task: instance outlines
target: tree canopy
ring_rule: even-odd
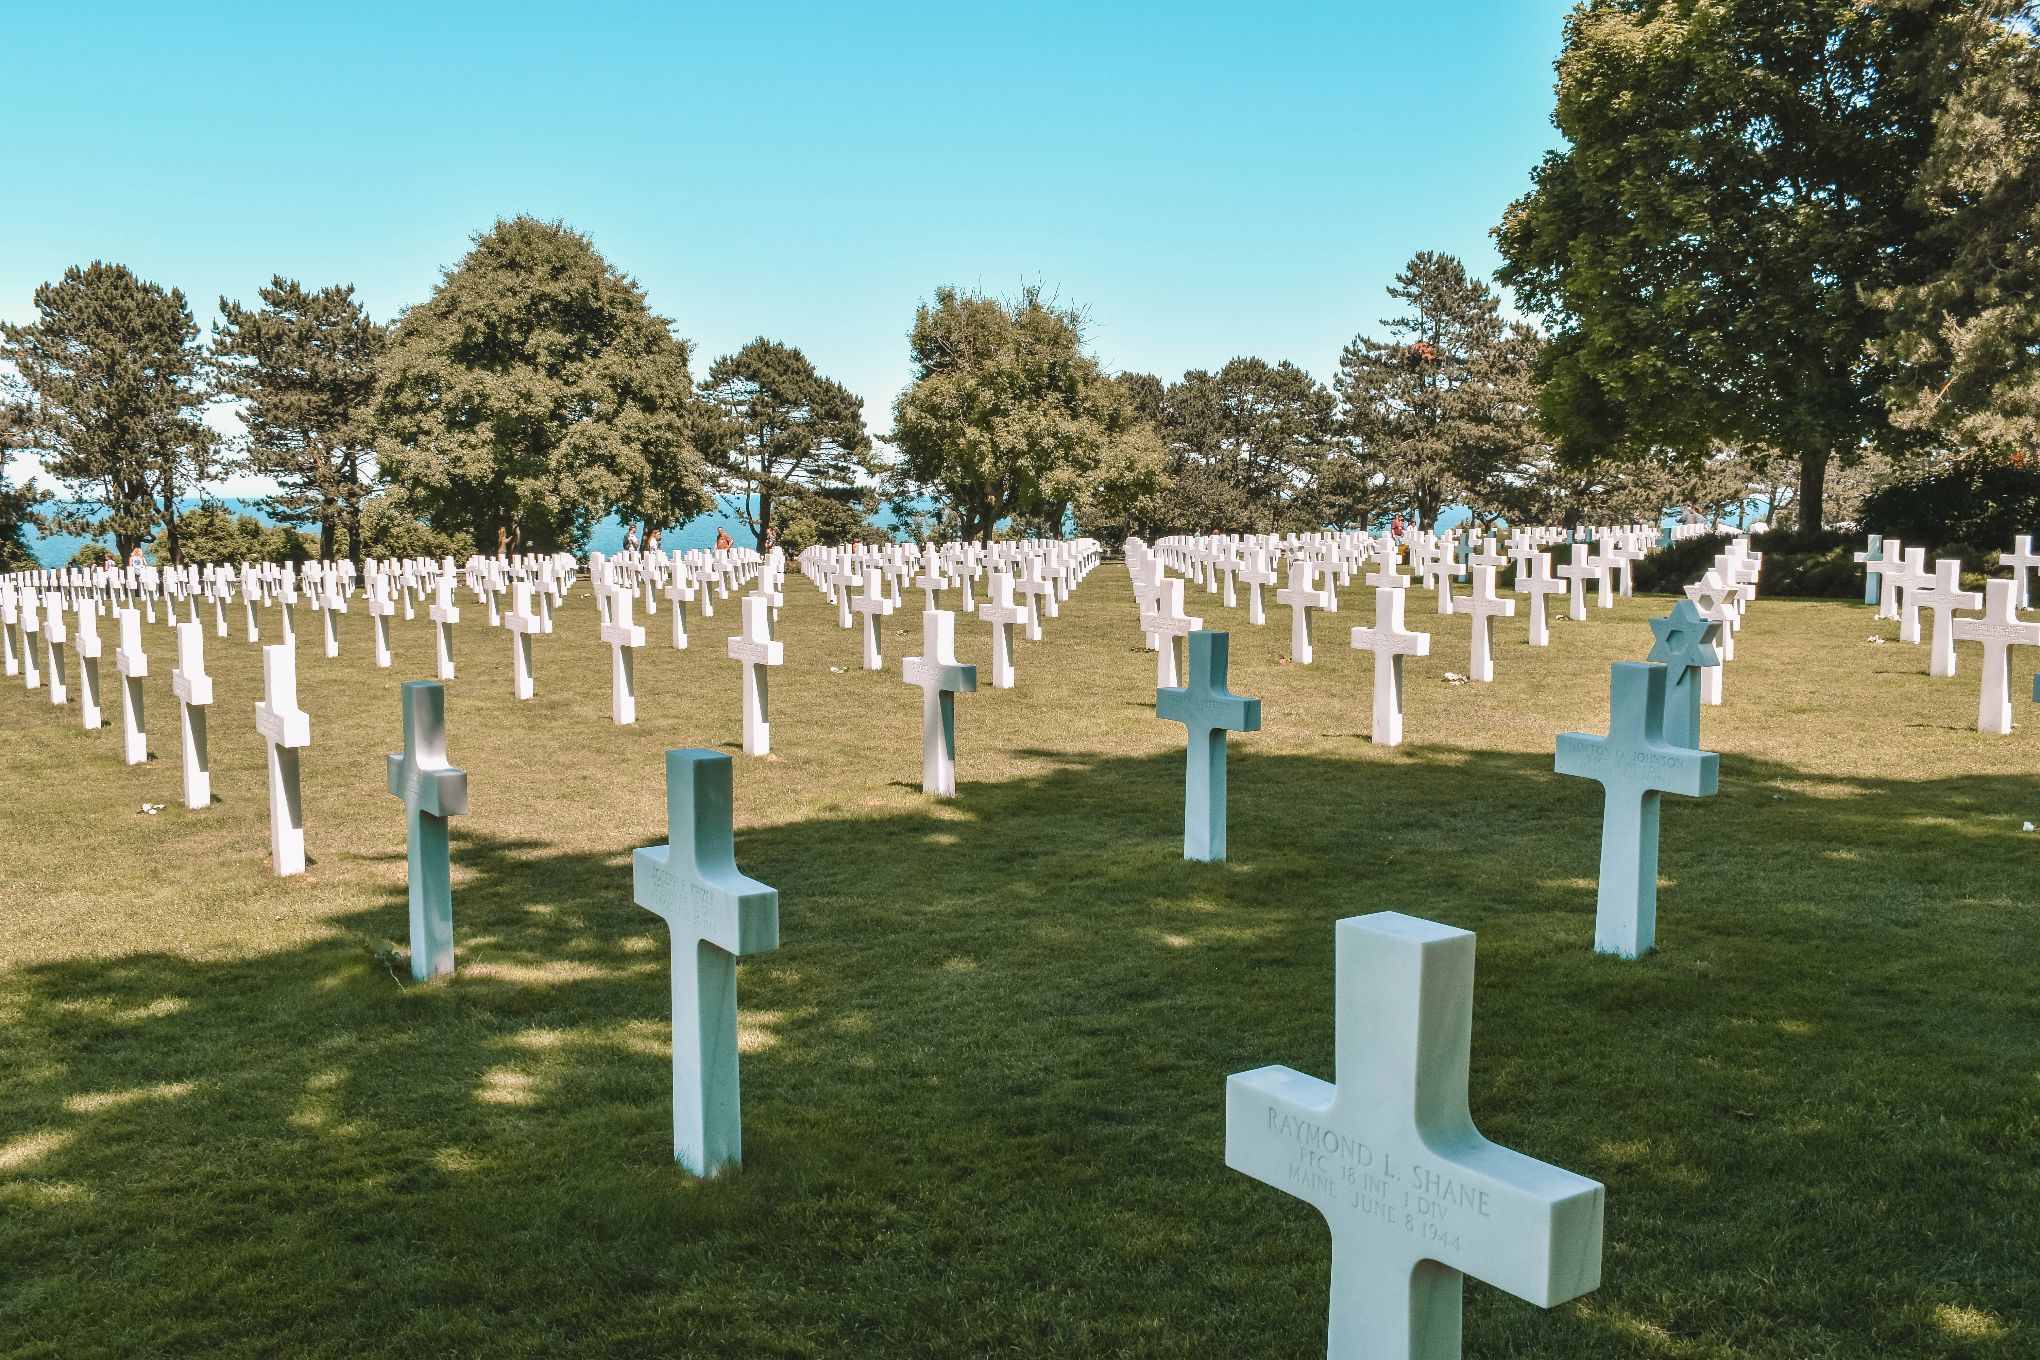
[[[708,506],[688,365],[689,348],[649,306],[639,285],[603,260],[587,237],[561,224],[519,216],[478,235],[469,253],[445,273],[430,299],[404,312],[393,327],[374,408],[375,448],[382,473],[434,527],[494,553],[500,540],[522,550],[580,550],[597,520],[611,512],[659,526],[680,523]]]
[[[1876,298],[1890,309],[1886,334],[1872,347],[1892,373],[1885,392],[1896,425],[1955,446],[1998,453],[2040,450],[2040,43],[2035,36],[2032,4],[1980,6],[1977,36],[1967,44],[1959,85],[1935,123],[1935,135],[1913,197],[1924,240],[1942,266],[1924,279],[1891,287]]]
[[[1006,518],[1051,532],[1061,532],[1072,507],[1105,469],[1122,474],[1127,464],[1159,459],[1152,431],[1136,419],[1126,395],[1083,349],[1082,317],[1076,310],[1053,305],[1032,287],[1012,302],[944,287],[918,309],[910,335],[913,381],[895,402],[893,442],[899,455],[889,471],[896,500],[931,494],[945,507],[959,536],[984,539]]]
[[[1893,430],[1883,411],[1885,373],[1868,348],[1886,324],[1874,293],[1933,273],[1916,186],[1951,79],[1972,40],[1978,0],[1810,0],[1785,7],[1754,0],[1582,0],[1567,20],[1555,120],[1569,145],[1543,159],[1532,192],[1512,205],[1496,234],[1505,264],[1500,276],[1554,330],[1543,364],[1542,418],[1563,453],[1574,461],[1642,457],[1660,449],[1699,459],[1721,444],[1770,446],[1799,460],[1803,522],[1818,528],[1828,461],[1851,458]]]
[[[1403,512],[1428,529],[1446,507],[1463,502],[1494,513],[1528,514],[1535,501],[1522,493],[1538,480],[1541,441],[1534,423],[1536,390],[1533,370],[1541,341],[1526,325],[1504,322],[1495,291],[1451,255],[1426,251],[1417,253],[1386,291],[1409,310],[1382,322],[1390,335],[1385,341],[1358,335],[1342,352],[1337,383],[1346,428],[1358,442],[1367,469],[1381,481],[1372,498],[1378,512]]]
[[[738,514],[760,543],[774,524],[775,513],[787,500],[817,494],[834,506],[853,504],[856,490],[874,471],[871,440],[863,424],[863,401],[839,383],[820,375],[800,349],[760,337],[712,364],[700,387],[713,416],[703,421],[704,443],[712,473],[723,488],[739,493]],[[802,527],[811,534],[828,532],[830,508],[811,504],[802,508]]]
[[[48,472],[65,485],[73,501],[100,506],[99,518],[88,510],[65,516],[65,524],[112,536],[122,555],[148,538],[157,523],[164,524],[168,555],[178,561],[178,496],[195,491],[214,470],[215,435],[203,422],[202,359],[195,325],[182,292],[140,280],[125,266],[95,261],[35,290],[36,322],[0,326],[0,356],[16,365],[12,397],[26,414],[27,434]]]
[[[249,309],[223,296],[212,348],[215,391],[240,401],[245,433],[238,446],[250,470],[275,480],[280,492],[262,502],[263,511],[281,523],[318,525],[320,557],[334,558],[344,528],[346,554],[358,563],[363,553],[361,503],[376,489],[367,422],[387,333],[355,300],[351,284],[312,290],[277,275],[260,290],[261,307]]]

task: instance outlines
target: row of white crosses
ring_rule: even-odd
[[[1103,556],[1095,540],[1027,540],[990,544],[924,544],[917,551],[904,544],[817,546],[802,552],[798,567],[837,608],[838,627],[851,629],[854,615],[862,616],[862,668],[877,671],[885,666],[878,621],[903,608],[905,588],[923,592],[923,613],[940,609],[944,593],[956,592],[961,613],[974,615],[992,627],[994,687],[1011,689],[1015,682],[1011,629],[1020,625],[1031,642],[1043,639],[1042,619],[1058,617],[1060,604]],[[978,605],[972,583],[988,575],[989,600]]]
[[[1925,547],[1906,547],[1900,540],[1872,538],[1866,550],[1854,556],[1867,570],[1866,600],[1875,599],[1879,618],[1899,622],[1899,641],[1918,645],[1923,640],[1922,613],[1931,619],[1929,674],[1936,677],[1954,677],[1958,668],[1957,641],[1977,641],[1983,649],[1977,728],[1983,734],[2005,735],[2013,731],[2011,648],[2018,646],[2040,646],[2040,622],[2023,621],[2018,614],[2030,606],[2029,572],[2040,563],[2030,535],[2020,535],[1999,562],[2011,575],[1987,580],[1983,595],[1962,588],[1960,559],[1938,558],[1929,570]],[[1977,617],[1958,616],[1955,610],[1981,610]]]
[[[1189,614],[1183,600],[1185,584],[1165,574],[1171,565],[1234,602],[1233,578],[1246,584],[1250,622],[1262,622],[1261,591],[1286,566],[1287,584],[1275,592],[1275,602],[1291,609],[1290,661],[1312,665],[1311,612],[1338,610],[1337,585],[1350,584],[1353,572],[1371,567],[1364,581],[1376,591],[1375,625],[1351,629],[1352,647],[1375,655],[1373,741],[1389,746],[1401,743],[1404,659],[1429,654],[1430,635],[1407,628],[1406,592],[1426,579],[1438,589],[1440,612],[1465,614],[1470,622],[1469,679],[1488,684],[1495,678],[1491,620],[1515,616],[1517,602],[1497,595],[1498,573],[1514,561],[1516,590],[1529,597],[1529,646],[1548,646],[1547,599],[1570,590],[1574,618],[1586,618],[1585,584],[1595,582],[1601,605],[1612,608],[1615,593],[1633,593],[1632,564],[1649,552],[1651,532],[1637,526],[1594,530],[1595,549],[1577,543],[1566,581],[1553,574],[1548,546],[1571,538],[1563,529],[1512,530],[1505,554],[1489,536],[1460,558],[1458,534],[1407,533],[1400,539],[1357,532],[1295,538],[1217,536],[1163,539],[1152,548],[1135,537],[1125,548],[1145,642],[1157,652],[1158,686],[1178,685],[1181,639],[1202,627],[1202,619]],[[1464,569],[1472,588],[1464,599],[1453,599],[1449,582]],[[1401,556],[1407,548],[1414,577],[1401,574]]]

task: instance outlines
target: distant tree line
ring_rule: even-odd
[[[631,280],[567,225],[517,216],[480,233],[427,299],[385,324],[370,318],[349,288],[273,278],[250,306],[222,297],[214,333],[202,340],[183,294],[97,261],[35,291],[36,320],[0,327],[0,357],[12,365],[0,434],[91,510],[57,507],[0,481],[0,561],[19,560],[28,525],[67,527],[180,560],[246,543],[274,553],[581,549],[604,516],[651,528],[683,523],[727,495],[753,534],[799,545],[865,535],[882,499],[903,534],[973,537],[1080,530],[1105,538],[1222,529],[1285,531],[1436,518],[1461,504],[1485,521],[1569,523],[1648,517],[1681,505],[1714,519],[1755,498],[1806,530],[1855,513],[1880,484],[1934,474],[1941,488],[1992,484],[1947,466],[2040,455],[2040,54],[2034,0],[1812,0],[1783,8],[1699,0],[1580,0],[1567,19],[1554,119],[1565,139],[1494,232],[1519,315],[1453,256],[1419,251],[1388,289],[1395,314],[1346,345],[1329,386],[1293,362],[1242,356],[1174,378],[1106,371],[1087,347],[1083,309],[1030,288],[1012,299],[940,287],[916,310],[907,339],[912,372],[881,442],[866,434],[863,402],[789,344],[761,337],[692,376],[692,350]],[[265,516],[313,543],[193,517],[181,504],[230,470],[272,480]],[[244,432],[224,439],[206,415],[230,404]]]

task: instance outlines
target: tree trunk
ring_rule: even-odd
[[[334,502],[327,500],[321,504],[320,523],[320,557],[322,561],[334,561],[337,536],[336,513]]]
[[[362,511],[359,499],[349,501],[345,510],[348,536],[348,556],[358,569],[362,562]]]
[[[167,472],[164,478],[163,513],[166,535],[166,546],[171,565],[182,566],[181,544],[176,501],[175,481]]]
[[[1799,482],[1799,526],[1802,533],[1819,533],[1822,529],[1826,477],[1830,451],[1824,446],[1810,446],[1802,452]]]
[[[769,491],[761,490],[758,496],[757,521],[756,533],[758,549],[763,552],[766,534],[770,530],[773,505],[772,497]]]

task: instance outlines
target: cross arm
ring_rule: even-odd
[[[388,791],[423,812],[440,818],[468,813],[468,784],[465,772],[457,769],[422,769],[411,765],[404,754],[386,754],[386,774]]]

